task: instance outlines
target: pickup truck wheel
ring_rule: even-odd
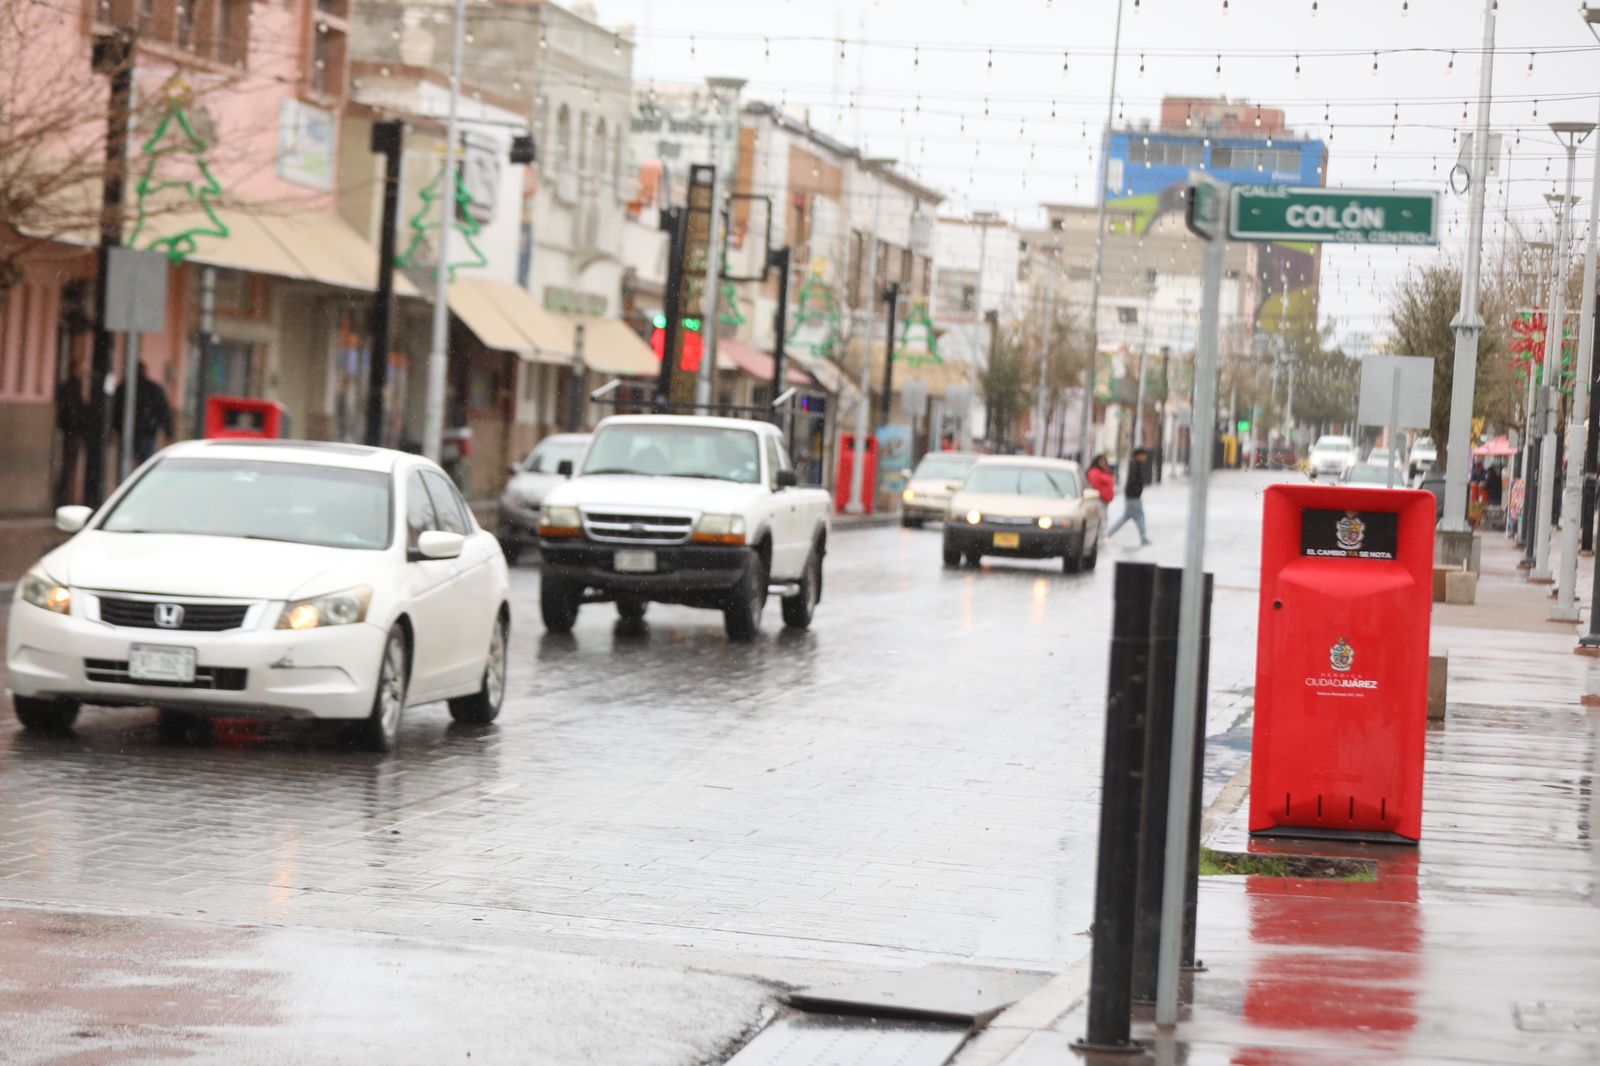
[[[759,630],[761,617],[766,602],[768,578],[766,564],[758,554],[753,559],[744,576],[730,592],[728,601],[723,610],[726,634],[729,638],[736,641],[748,641],[753,639]]]
[[[647,611],[647,602],[638,600],[617,600],[616,605],[619,618],[622,622],[633,625],[643,622]]]
[[[799,591],[794,595],[782,599],[782,614],[785,625],[790,628],[803,630],[809,627],[814,616],[815,609],[821,597],[822,585],[822,557],[814,548],[807,560],[805,568],[799,583]]]
[[[556,634],[569,634],[577,621],[581,591],[568,582],[547,574],[541,577],[540,601],[542,621],[547,631]]]
[[[953,545],[948,535],[944,538],[943,547],[943,565],[947,568],[958,568],[962,562],[962,551]]]

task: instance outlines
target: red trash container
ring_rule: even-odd
[[[279,402],[242,397],[209,396],[206,403],[205,438],[276,439],[282,437],[286,419],[283,405]]]
[[[851,483],[855,454],[855,434],[847,433],[840,436],[838,460],[838,474],[835,486],[835,497],[836,511],[843,513],[849,502],[851,490]],[[875,436],[869,436],[865,442],[864,472],[861,495],[865,514],[873,514],[875,501],[878,451],[878,442]]]
[[[1419,840],[1427,706],[1435,502],[1428,491],[1277,485],[1266,490],[1263,536],[1255,718],[1252,747],[1250,829],[1252,833],[1407,842]]]

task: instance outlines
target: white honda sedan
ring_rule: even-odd
[[[425,459],[389,450],[331,443],[279,441],[195,441],[172,445],[148,462],[96,513],[83,506],[58,509],[57,525],[76,536],[45,556],[18,584],[6,646],[15,713],[28,729],[64,730],[76,719],[81,705],[155,705],[165,732],[187,732],[197,716],[233,715],[353,721],[367,746],[385,752],[393,746],[404,707],[445,698],[457,721],[483,723],[496,718],[503,697],[509,616],[507,566],[494,535],[479,528],[459,492],[440,468]]]

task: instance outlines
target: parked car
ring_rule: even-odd
[[[1347,436],[1323,435],[1312,447],[1308,461],[1308,472],[1313,481],[1321,477],[1340,478],[1356,461],[1356,452],[1352,439]]]
[[[1406,488],[1408,484],[1405,472],[1397,462],[1383,463],[1381,455],[1379,461],[1368,461],[1357,464],[1348,469],[1341,480],[1344,484],[1374,487],[1383,487]]]
[[[83,705],[156,705],[164,733],[186,735],[203,715],[273,716],[351,721],[369,747],[391,749],[405,706],[446,699],[456,720],[482,723],[496,718],[502,701],[509,622],[507,567],[494,535],[480,529],[459,492],[437,465],[419,457],[377,448],[312,442],[207,440],[174,444],[149,461],[96,513],[83,506],[58,509],[57,526],[75,536],[40,560],[19,582],[6,640],[15,713],[27,729],[69,728]]]
[[[929,520],[941,521],[946,518],[950,498],[980,456],[976,454],[953,451],[942,451],[926,454],[914,470],[906,473],[907,483],[902,493],[902,525],[908,528],[919,528]]]
[[[1437,449],[1431,438],[1421,437],[1413,445],[1410,452],[1408,467],[1412,478],[1415,478],[1434,465],[1437,460]]]
[[[538,516],[545,494],[569,477],[592,437],[588,434],[554,434],[542,440],[522,462],[510,466],[511,476],[499,500],[498,517],[498,536],[509,564],[515,565],[524,550],[538,546]]]
[[[624,621],[641,621],[651,601],[721,610],[729,638],[747,641],[755,636],[770,590],[781,594],[784,623],[791,628],[807,628],[821,599],[830,501],[825,490],[799,487],[781,432],[769,423],[737,419],[664,416],[615,416],[601,421],[574,477],[554,487],[544,499],[539,531],[542,554],[541,611],[547,631],[569,633],[583,604],[611,601]]]
[[[977,461],[950,502],[950,517],[944,525],[943,558],[945,566],[976,565],[986,555],[1026,558],[1061,558],[1068,573],[1091,569],[1096,566],[1104,516],[1098,492],[1085,481],[1077,464],[1064,460],[993,455]]]

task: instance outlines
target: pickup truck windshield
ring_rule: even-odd
[[[581,475],[617,474],[715,479],[754,484],[760,480],[758,438],[756,432],[700,425],[628,424],[609,426],[598,433]]]

